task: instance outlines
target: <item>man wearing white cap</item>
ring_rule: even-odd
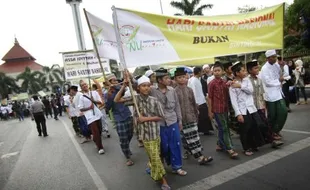
[[[281,76],[281,70],[280,66],[277,62],[277,55],[275,50],[269,50],[265,53],[267,61],[263,67],[262,67],[260,75],[262,80],[265,92],[265,96],[264,96],[268,113],[268,119],[272,129],[273,135],[275,140],[278,140],[282,137],[278,134],[283,128],[287,118],[287,110],[285,102],[283,96],[281,84],[284,80],[283,76]]]
[[[156,85],[156,76],[154,72],[155,71],[149,70],[147,70],[144,75],[150,79],[151,85]]]

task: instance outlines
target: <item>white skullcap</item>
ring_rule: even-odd
[[[109,74],[111,75],[106,76],[108,82],[109,81],[113,79],[117,79],[115,75],[113,74]]]
[[[150,79],[146,76],[142,75],[137,81],[138,86],[144,83],[150,83]]]
[[[205,64],[202,69],[204,70],[205,68],[209,68],[211,67],[207,64]]]
[[[277,55],[275,50],[267,50],[265,53],[265,55],[267,58],[272,56]]]
[[[298,60],[294,63],[299,67],[303,66],[303,61],[302,60]]]
[[[155,73],[151,70],[147,70],[145,73],[145,76],[148,77],[149,77],[153,74]]]

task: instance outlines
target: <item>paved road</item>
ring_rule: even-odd
[[[138,148],[135,138],[131,144],[135,165],[131,167],[125,166],[125,161],[120,149],[116,133],[112,129],[112,139],[103,138],[104,145],[106,150],[106,155],[98,155],[94,143],[78,144],[80,139],[74,136],[70,121],[63,116],[59,121],[47,119],[49,138],[38,137],[33,121],[29,120],[22,122],[16,121],[0,122],[0,189],[11,190],[24,189],[28,190],[63,189],[102,189],[121,190],[126,189],[130,190],[143,189],[153,190],[160,188],[145,172],[147,157],[143,149]],[[168,167],[168,181],[174,189],[214,189],[218,190],[241,189],[308,189],[307,176],[309,176],[310,136],[310,127],[309,123],[310,105],[292,106],[293,112],[289,114],[287,123],[283,132],[285,144],[283,148],[275,151],[268,146],[264,147],[252,157],[241,155],[238,160],[230,160],[225,153],[214,152],[216,136],[201,136],[205,154],[212,155],[215,159],[213,163],[207,166],[198,166],[193,158],[184,161],[184,167],[188,172],[188,176],[180,177],[169,173],[170,169]],[[236,149],[241,153],[241,145],[237,137],[233,138]]]

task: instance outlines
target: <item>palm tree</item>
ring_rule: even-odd
[[[61,87],[64,82],[63,77],[63,73],[59,65],[56,64],[51,67],[52,68],[48,67],[43,67],[43,73],[44,74],[40,75],[40,81],[43,86],[45,83],[45,86],[50,85],[53,87],[53,86],[59,84]],[[47,91],[49,90],[47,87]]]
[[[213,4],[204,4],[200,6],[199,5],[201,1],[202,0],[192,0],[191,2],[188,0],[181,0],[181,2],[175,1],[173,1],[169,4],[173,7],[183,12],[184,13],[176,13],[175,15],[179,16],[188,15],[203,15],[203,10],[210,8],[210,10],[213,6]]]
[[[31,71],[29,67],[26,67],[25,71],[17,76],[16,78],[17,82],[19,80],[23,80],[21,87],[21,91],[22,90],[29,93],[30,94],[34,94],[41,90],[42,88],[41,84],[40,83],[40,76],[43,74],[39,71],[37,71],[31,72]]]
[[[7,76],[5,73],[1,72],[0,73],[0,94],[2,98],[7,98],[10,93],[14,92],[18,93],[19,91],[19,90],[14,78]]]

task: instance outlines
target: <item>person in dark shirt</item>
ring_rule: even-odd
[[[45,97],[43,97],[42,103],[44,104],[45,108],[44,112],[45,111],[46,118],[48,118],[48,115],[50,115],[52,119],[52,116],[53,118],[52,113],[51,104],[46,95]]]
[[[54,119],[57,120],[58,120],[58,108],[57,103],[58,105],[57,101],[58,103],[57,99],[53,93],[51,96],[52,97],[51,104],[53,111],[54,115]]]
[[[107,111],[112,110],[115,122],[116,128],[120,141],[120,145],[123,153],[127,160],[126,165],[131,167],[134,163],[131,159],[132,151],[131,153],[130,147],[130,143],[133,136],[133,118],[131,112],[127,106],[126,106],[122,103],[117,103],[113,100],[121,88],[121,86],[118,82],[115,75],[111,75],[107,77],[107,79],[111,84],[107,93],[105,94],[106,106]]]

